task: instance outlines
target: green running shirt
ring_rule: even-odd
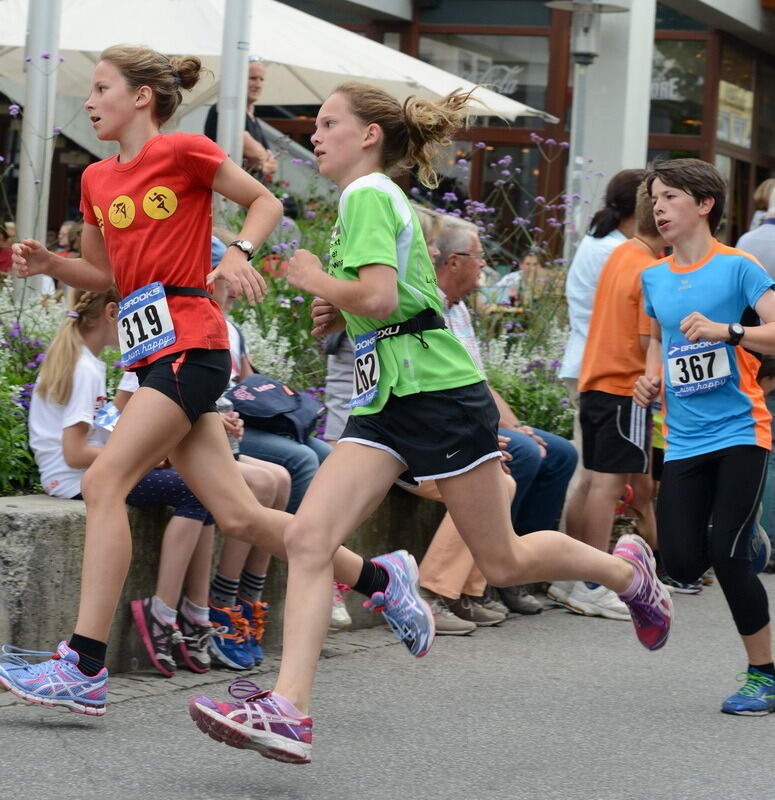
[[[417,217],[403,192],[392,180],[382,173],[372,173],[356,180],[345,189],[340,198],[338,216],[331,238],[328,273],[339,279],[356,280],[360,266],[382,264],[396,268],[398,283],[398,306],[394,313],[384,320],[362,317],[343,311],[349,337],[353,340],[357,336],[387,325],[401,323],[429,306],[444,316],[437,288],[437,279]],[[377,342],[380,371],[377,394],[368,405],[354,407],[351,412],[356,415],[375,413],[382,409],[392,393],[397,396],[462,387],[485,379],[462,343],[447,329],[435,329],[421,334],[429,348],[424,348],[418,336],[407,334],[382,339]]]

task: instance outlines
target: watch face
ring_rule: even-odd
[[[731,327],[735,335],[737,335],[741,336],[744,334],[744,330],[743,326],[739,323],[733,323]]]

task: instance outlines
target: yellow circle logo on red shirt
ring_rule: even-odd
[[[108,216],[111,224],[117,228],[125,228],[132,224],[136,214],[134,201],[128,195],[120,195],[111,202]]]
[[[168,187],[162,186],[155,186],[147,191],[143,199],[143,209],[147,216],[159,220],[167,219],[174,214],[178,206],[178,200],[175,192]]]
[[[97,221],[100,231],[104,234],[104,219],[103,214],[101,210],[98,205],[93,205],[93,211],[97,219]]]

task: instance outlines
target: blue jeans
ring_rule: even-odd
[[[506,429],[499,429],[498,433],[510,439],[506,449],[512,456],[512,460],[506,464],[517,484],[517,491],[511,507],[512,524],[519,535],[540,530],[555,529],[563,507],[567,488],[576,467],[578,456],[575,448],[571,442],[557,435],[534,428],[535,433],[546,441],[546,456],[542,459],[538,445],[529,435]]]
[[[305,443],[300,443],[293,439],[246,426],[240,446],[240,452],[245,455],[277,464],[285,468],[291,476],[291,491],[287,511],[293,514],[297,510],[306,491],[319,466],[332,449],[327,443],[314,437],[308,437]]]

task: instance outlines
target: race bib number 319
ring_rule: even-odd
[[[728,381],[731,374],[727,346],[722,342],[712,342],[704,340],[693,342],[684,340],[670,343],[667,354],[668,373],[673,390],[677,396],[685,396],[712,391],[721,387]]]
[[[176,335],[171,317],[163,284],[159,282],[154,282],[135,291],[119,302],[118,332],[123,365],[128,366],[174,343],[176,339]]]

